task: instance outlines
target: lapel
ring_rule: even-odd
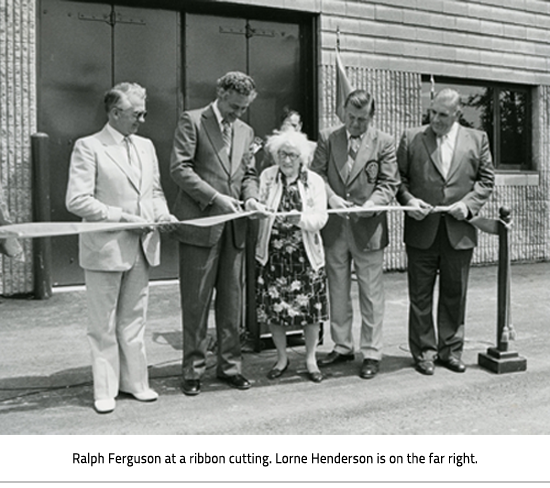
[[[231,153],[231,176],[238,170],[245,150],[246,134],[246,128],[243,122],[237,119],[234,123],[233,126],[232,155]]]
[[[423,134],[423,141],[433,163],[440,175],[441,175],[444,180],[445,178],[442,167],[437,148],[437,144],[436,135],[429,125],[425,130]]]
[[[364,168],[368,161],[372,160],[373,151],[376,146],[377,132],[370,126],[363,137],[354,163],[347,182],[349,184],[357,177]]]
[[[464,158],[463,156],[467,149],[468,145],[469,134],[463,127],[459,125],[452,159],[447,178],[449,181],[459,167]]]
[[[117,144],[106,128],[106,127],[98,134],[98,138],[103,145],[106,154],[115,164],[128,178],[131,183],[138,192],[140,191],[140,183],[135,173],[128,163],[127,158],[126,150],[121,144]]]
[[[135,151],[137,155],[139,161],[140,169],[140,189],[143,194],[145,183],[152,181],[151,175],[149,173],[150,166],[146,163],[150,160],[147,154],[146,146],[140,138],[134,137],[133,140]]]
[[[217,119],[213,110],[212,105],[209,105],[202,114],[205,131],[217,156],[220,161],[222,166],[227,173],[231,176],[231,164],[224,146],[221,130]]]
[[[348,157],[348,146],[347,137],[346,133],[345,126],[340,127],[342,128],[337,129],[334,133],[333,154],[336,168],[343,182],[346,183],[347,177],[346,165]]]

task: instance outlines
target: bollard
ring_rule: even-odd
[[[527,361],[516,352],[510,350],[510,341],[515,339],[515,332],[511,320],[511,264],[509,248],[509,226],[511,219],[509,208],[501,207],[499,211],[498,233],[499,241],[498,274],[497,305],[497,333],[496,342],[497,346],[488,348],[487,352],[478,354],[478,364],[482,367],[498,374],[513,372],[525,371],[527,367]]]
[[[46,222],[50,221],[50,188],[49,165],[49,136],[44,133],[36,133],[31,136],[32,163],[33,213],[33,221],[38,222]],[[51,238],[38,238],[33,241],[34,296],[38,299],[46,299],[52,297],[51,274]]]

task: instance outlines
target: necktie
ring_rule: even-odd
[[[348,153],[348,158],[346,164],[346,176],[349,177],[353,167],[354,162],[356,158],[359,148],[361,140],[360,136],[350,136],[349,142]]]
[[[133,151],[133,144],[129,135],[124,138],[124,143],[126,148],[127,156],[129,165],[138,179],[138,181],[141,177],[141,171],[139,165],[139,161],[135,154],[135,151]]]
[[[437,137],[438,153],[441,165],[442,172],[444,177],[447,178],[450,167],[452,155],[452,149],[449,144],[449,138],[447,134]]]
[[[222,128],[223,126],[222,135],[225,147],[226,147],[228,155],[230,156],[231,154],[232,132],[232,128],[230,122],[223,118],[222,123]]]

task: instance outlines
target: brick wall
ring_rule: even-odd
[[[14,222],[31,221],[31,174],[30,137],[36,130],[36,93],[35,80],[36,76],[35,15],[35,0],[0,0],[0,179],[11,217]],[[0,294],[11,295],[32,292],[32,277],[31,240],[22,241],[25,251],[26,263],[19,263],[3,257],[0,263]]]

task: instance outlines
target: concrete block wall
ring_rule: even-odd
[[[0,180],[12,221],[17,222],[26,222],[32,220],[30,136],[36,131],[36,89],[35,0],[0,0]],[[19,263],[3,256],[0,262],[0,294],[8,295],[25,294],[33,290],[32,261],[32,243],[29,239],[21,241],[25,251],[25,263]]]

